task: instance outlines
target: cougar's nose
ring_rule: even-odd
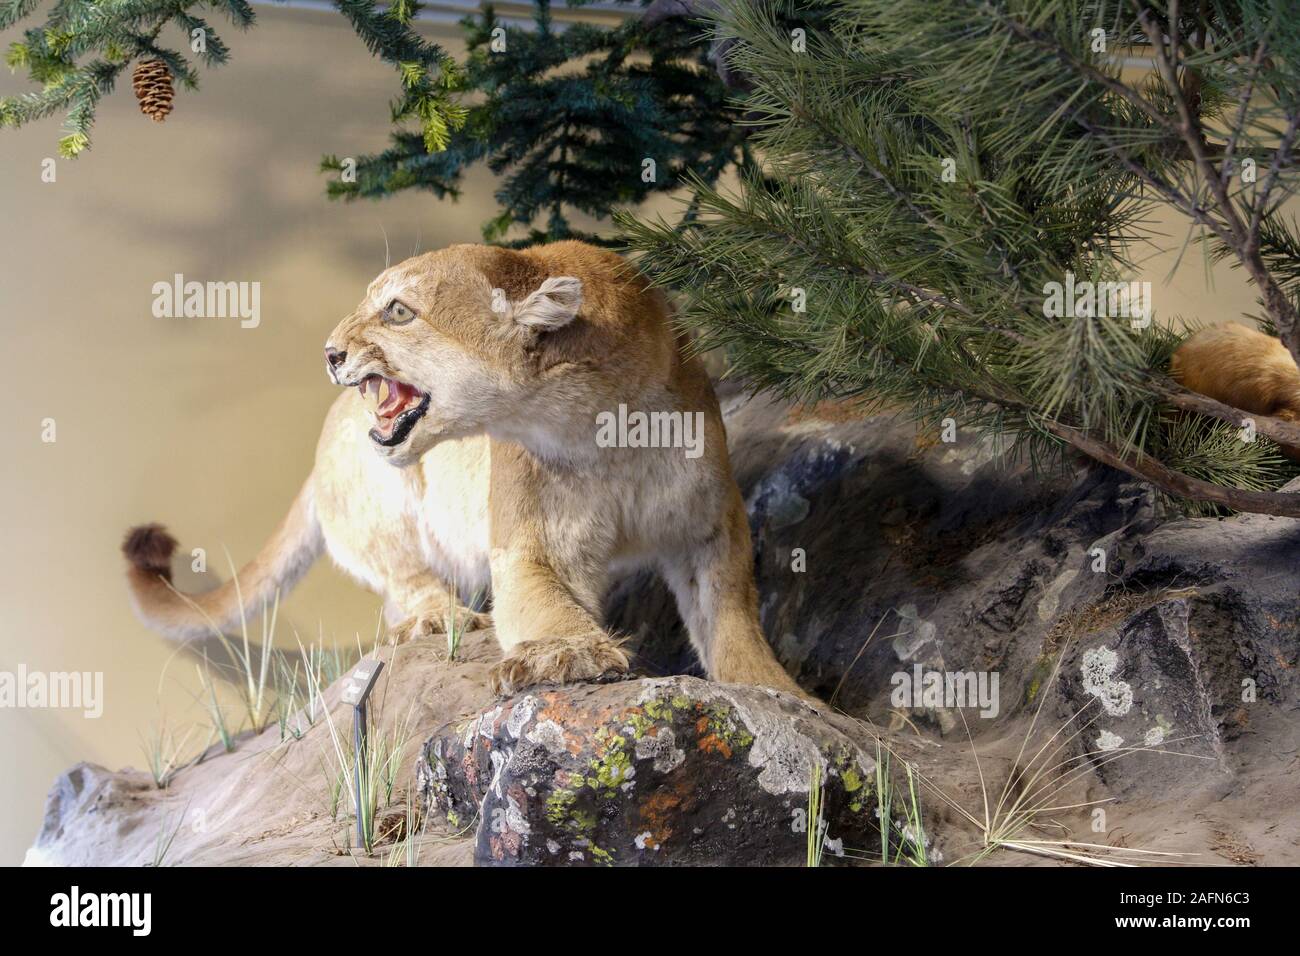
[[[347,355],[346,351],[341,351],[328,345],[325,349],[325,355],[328,367],[331,369],[335,369],[345,362]]]

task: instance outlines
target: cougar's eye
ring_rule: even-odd
[[[393,299],[383,311],[383,321],[393,325],[403,325],[408,323],[416,317],[415,312],[399,301]]]

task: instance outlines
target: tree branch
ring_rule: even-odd
[[[1231,172],[1232,164],[1241,134],[1244,130],[1248,114],[1249,103],[1254,94],[1260,68],[1267,49],[1267,39],[1261,39],[1252,58],[1250,77],[1239,97],[1236,120],[1232,127],[1223,155],[1220,167],[1220,179],[1226,186],[1226,181]],[[1281,155],[1280,151],[1274,158],[1279,159]]]
[[[1137,91],[1076,57],[1051,35],[1031,28],[991,7],[986,3],[981,3],[981,7],[996,20],[1000,22],[1017,37],[1049,51],[1074,73],[1123,99],[1151,119],[1156,125],[1172,131],[1176,128],[1170,119]]]
[[[1300,494],[1281,492],[1265,492],[1226,487],[1204,481],[1174,470],[1149,456],[1140,458],[1131,454],[1127,455],[1077,429],[1054,422],[1044,422],[1041,427],[1092,458],[1149,483],[1172,496],[1218,504],[1236,511],[1300,518]]]
[[[1148,38],[1158,70],[1179,114],[1178,130],[1192,154],[1194,164],[1209,188],[1233,241],[1227,243],[1261,292],[1265,307],[1281,339],[1296,360],[1300,363],[1300,315],[1269,271],[1260,254],[1257,241],[1258,225],[1255,217],[1262,217],[1262,210],[1283,156],[1289,155],[1300,118],[1300,113],[1293,114],[1288,129],[1276,153],[1262,194],[1254,209],[1250,226],[1243,222],[1227,191],[1224,178],[1206,155],[1200,126],[1177,79],[1177,61],[1170,58],[1161,29],[1151,18],[1151,8],[1134,0],[1138,21]],[[1177,54],[1177,32],[1171,36],[1169,45],[1175,59]],[[1176,23],[1177,5],[1171,0],[1171,17]]]
[[[1260,228],[1270,195],[1275,186],[1283,164],[1283,158],[1289,154],[1300,126],[1300,109],[1290,115],[1288,124],[1258,195],[1254,201],[1248,235],[1248,247],[1258,252]]]
[[[1147,385],[1170,404],[1182,410],[1202,414],[1241,428],[1247,418],[1252,420],[1258,433],[1280,444],[1300,447],[1300,424],[1274,417],[1250,413],[1189,390],[1171,380],[1151,374],[1146,380]]]

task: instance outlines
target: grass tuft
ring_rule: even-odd
[[[193,727],[178,741],[175,734],[168,726],[165,717],[156,723],[151,723],[148,732],[140,735],[141,749],[145,756],[147,766],[157,789],[165,789],[176,771],[181,765],[180,756],[194,732]]]
[[[812,868],[817,868],[821,866],[824,843],[824,835],[825,825],[823,817],[823,807],[825,792],[820,763],[814,762],[809,785],[807,816],[807,847],[806,866]]]

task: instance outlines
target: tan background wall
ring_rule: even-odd
[[[369,279],[384,265],[386,231],[395,262],[413,250],[479,238],[479,224],[493,211],[491,176],[480,171],[458,205],[415,194],[382,203],[328,203],[317,165],[322,154],[352,155],[384,146],[395,72],[373,59],[337,14],[258,8],[259,24],[246,34],[224,30],[234,56],[226,67],[205,73],[199,94],[179,94],[174,114],[160,125],[141,116],[126,85],[101,106],[92,150],[77,161],[59,160],[54,185],[39,181],[41,159],[55,154],[56,120],[1,135],[0,319],[6,360],[0,505],[0,669],[104,671],[106,708],[98,721],[65,711],[0,709],[0,863],[17,863],[37,831],[44,796],[55,775],[80,760],[143,766],[137,734],[160,715],[159,682],[170,649],[137,623],[127,604],[117,543],[127,525],[154,518],[168,522],[185,547],[204,546],[214,569],[225,573],[224,544],[238,563],[250,558],[276,523],[310,468],[319,421],[338,391],[324,377],[321,351],[326,333],[359,300]],[[287,602],[284,616],[310,637],[320,625],[342,640],[373,633],[378,601],[321,562]],[[261,281],[261,326],[247,330],[231,319],[158,319],[151,316],[152,285],[179,272],[193,280]],[[199,710],[179,685],[196,686],[193,664],[180,658],[171,666],[162,704],[172,722],[200,719]],[[56,419],[57,442],[40,442],[41,420]],[[0,91],[25,89],[25,79],[3,73]],[[461,54],[455,28],[441,28],[448,50]]]
[[[479,239],[479,224],[493,211],[491,177],[478,169],[459,205],[413,194],[379,204],[327,204],[316,167],[322,153],[353,154],[382,145],[395,74],[371,58],[337,14],[261,8],[258,26],[246,34],[227,30],[234,62],[204,75],[200,94],[180,93],[175,113],[161,126],[141,117],[125,85],[101,106],[93,150],[78,161],[58,161],[56,184],[40,182],[40,161],[54,154],[58,121],[0,133],[0,306],[6,399],[0,406],[4,440],[0,478],[0,669],[104,671],[106,708],[99,721],[54,710],[0,710],[0,863],[17,863],[38,829],[44,795],[55,776],[77,761],[142,766],[138,734],[163,712],[178,726],[201,717],[184,687],[195,688],[193,664],[178,658],[159,685],[170,649],[138,624],[128,608],[117,547],[124,528],[150,518],[167,521],[186,547],[204,546],[215,568],[224,571],[223,544],[240,563],[259,548],[310,468],[318,423],[336,392],[322,373],[322,340],[384,263],[384,229],[396,260],[414,249]],[[342,640],[373,633],[378,601],[321,563],[287,601],[283,617],[309,636],[319,627]],[[180,272],[189,279],[262,282],[262,323],[249,331],[229,319],[158,319],[151,316],[152,284]],[[1173,289],[1156,290],[1160,314],[1215,317],[1252,308],[1239,273],[1219,272],[1217,289],[1207,291],[1194,260]],[[41,421],[50,416],[57,422],[57,443],[41,443]],[[0,94],[26,89],[24,78],[0,74]],[[436,30],[453,54],[461,52],[454,27]],[[1184,235],[1180,222],[1165,229],[1174,250]],[[1151,279],[1164,278],[1168,256],[1151,264]]]

